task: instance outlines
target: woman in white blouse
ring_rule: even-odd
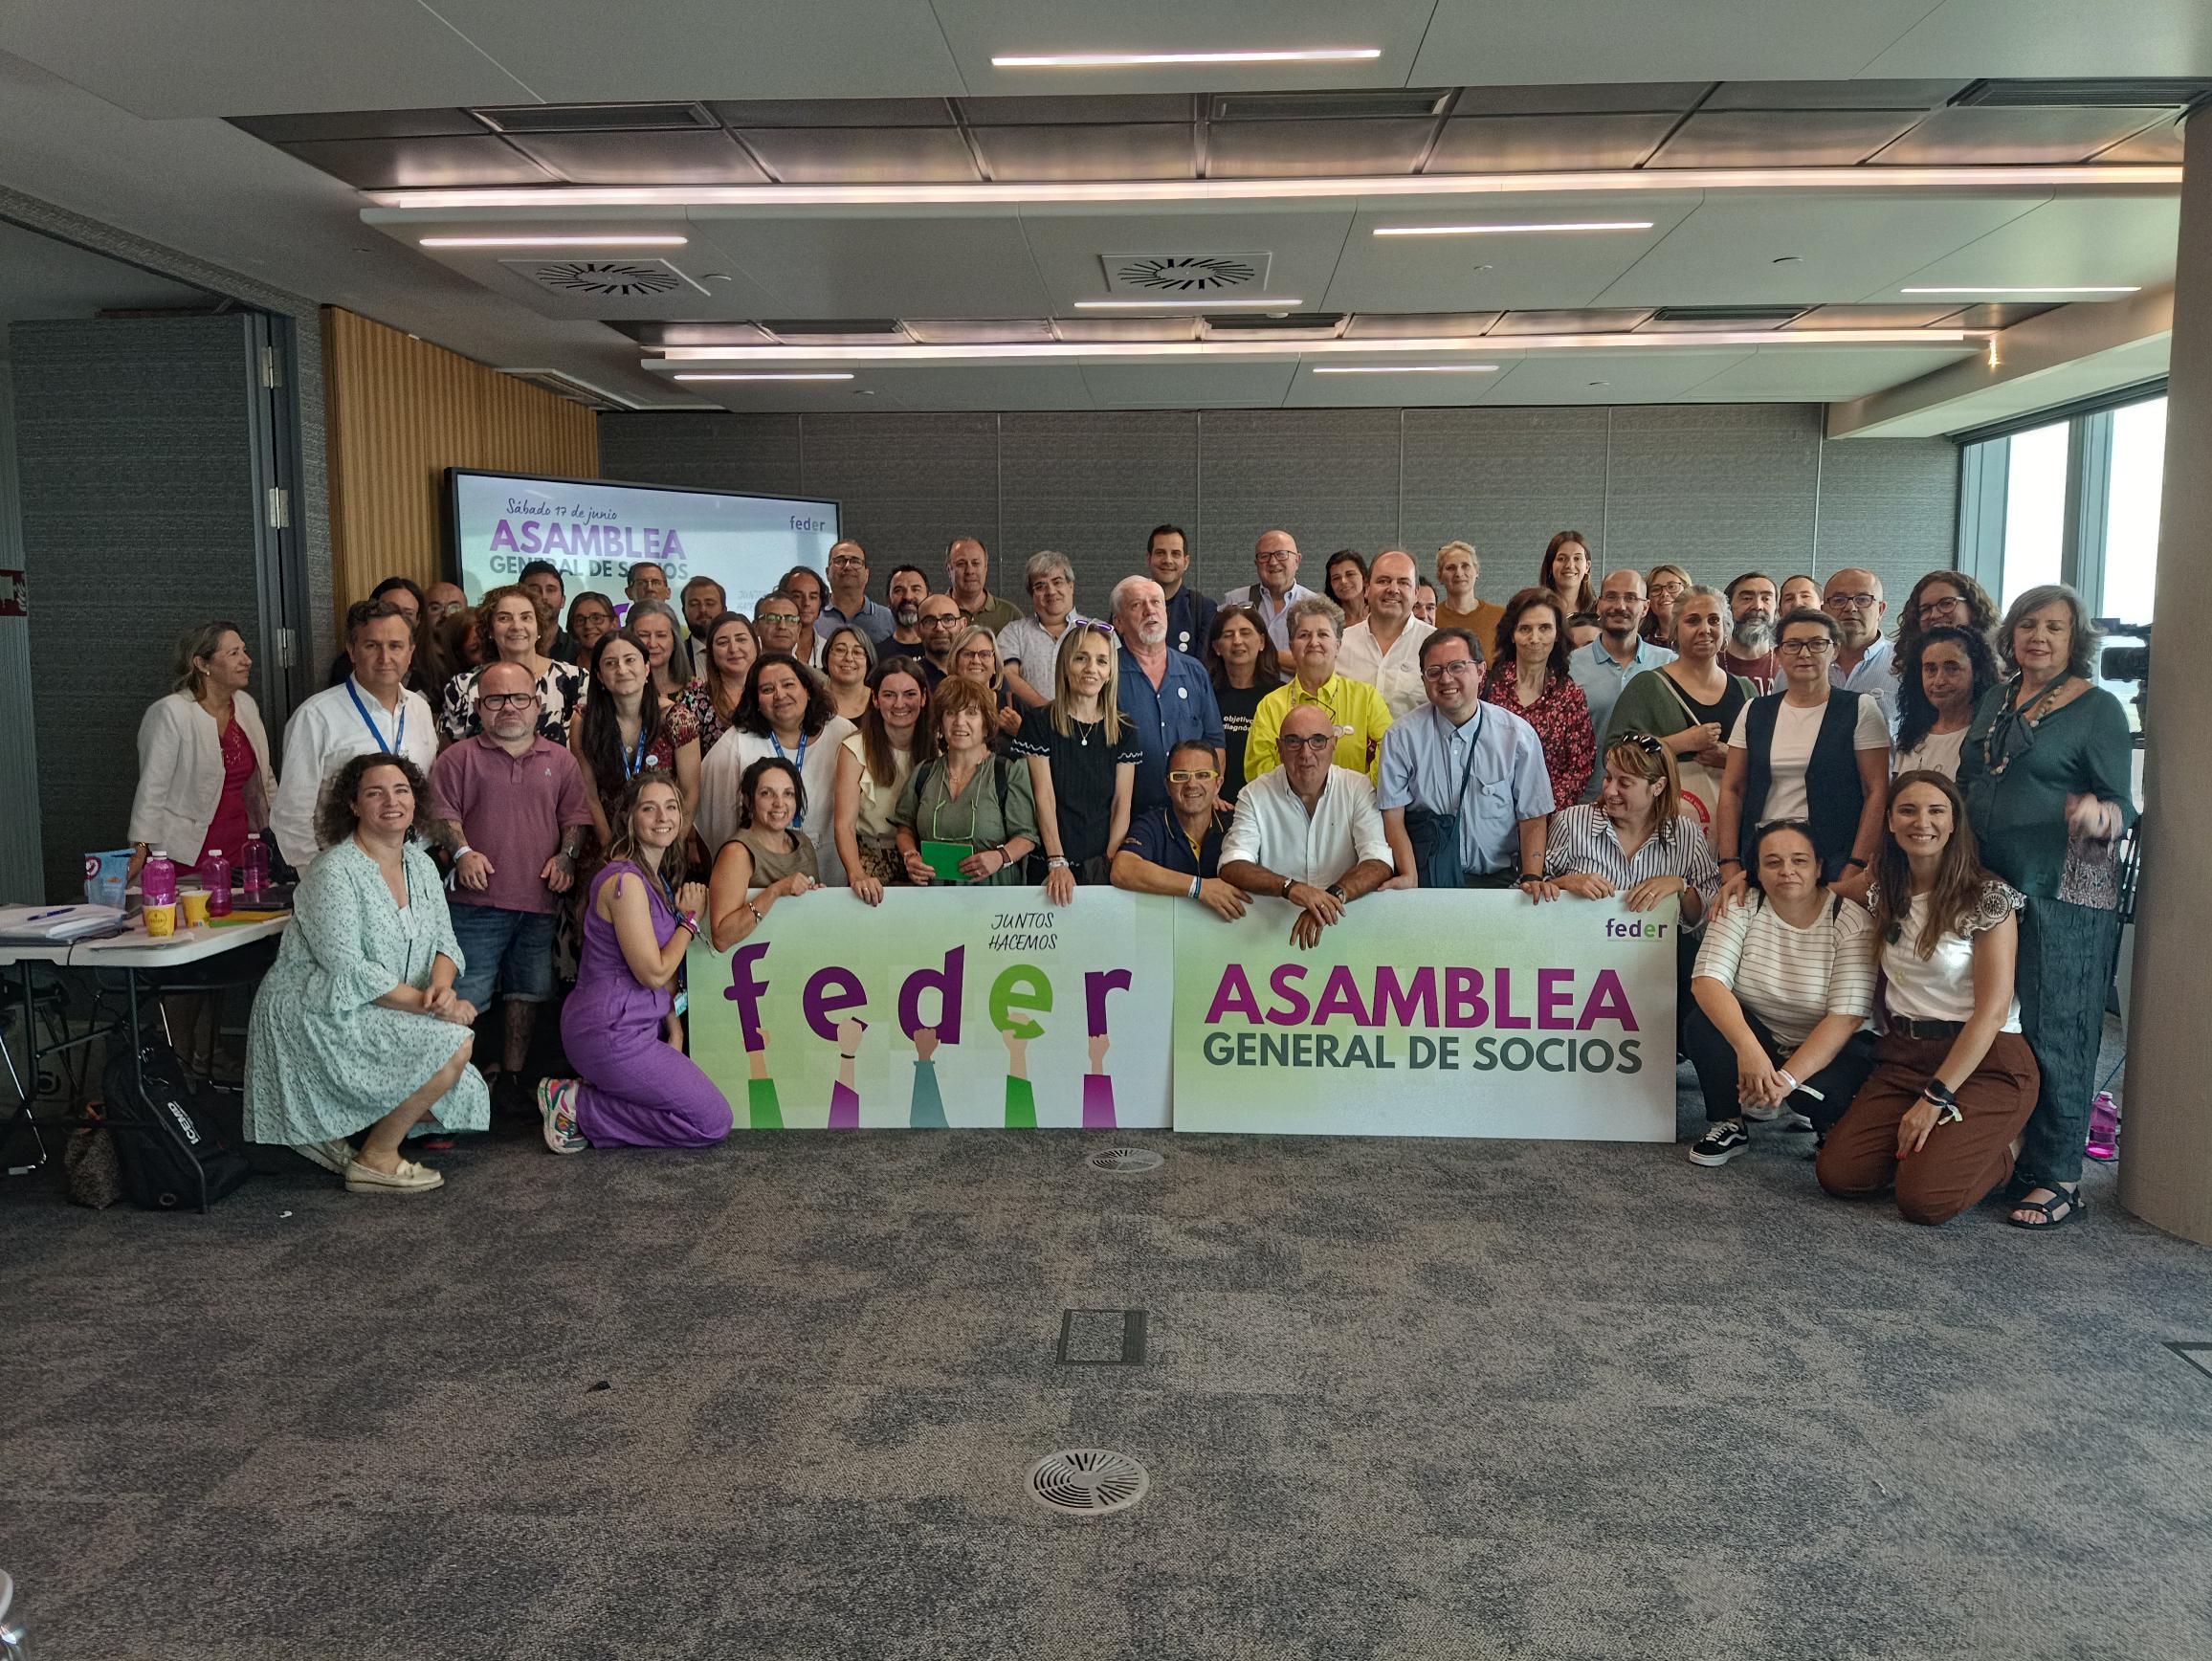
[[[139,779],[130,812],[131,875],[134,878],[151,848],[164,848],[183,873],[194,871],[207,853],[221,849],[233,871],[240,867],[245,841],[264,829],[276,788],[265,731],[254,699],[245,690],[254,665],[235,624],[215,620],[188,631],[178,643],[174,688],[146,710],[138,734]]]
[[[1918,770],[1899,775],[1888,790],[1886,836],[1874,891],[1874,931],[1878,938],[1887,1020],[1873,1070],[1821,1151],[1816,1172],[1824,1188],[1840,1198],[1872,1197],[1893,1185],[1898,1211],[1909,1223],[1941,1224],[1975,1205],[2013,1172],[2013,1144],[2036,1104],[2041,1074],[2022,1030],[2014,982],[2022,896],[1981,866],[1961,794],[1949,777],[1934,770]],[[2063,1214],[2040,1227],[2060,1227],[2085,1209],[2078,1194],[2064,1192],[2048,1206]]]
[[[1873,1008],[1875,985],[1871,927],[1866,911],[1836,895],[1824,883],[1809,827],[1796,819],[1761,825],[1750,845],[1751,882],[1746,897],[1710,919],[1691,981],[1695,1006],[1684,1024],[1683,1040],[1704,1093],[1710,1126],[1688,1152],[1692,1163],[1721,1166],[1749,1148],[1748,1121],[1792,1115],[1792,1127],[1824,1129],[1841,1117],[1872,1064],[1871,1043],[1864,1030]]]

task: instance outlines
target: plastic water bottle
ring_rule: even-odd
[[[2111,1163],[2117,1158],[2116,1139],[2119,1122],[2118,1107],[2109,1091],[2100,1091],[2092,1100],[2092,1110],[2084,1151],[2087,1157],[2101,1163]]]
[[[244,888],[249,897],[258,896],[268,885],[269,864],[269,850],[265,840],[256,836],[250,839],[244,852]]]
[[[176,866],[165,848],[152,848],[141,873],[142,900],[144,905],[173,905],[177,903],[178,889]]]
[[[209,896],[208,911],[210,918],[231,915],[232,905],[232,874],[230,864],[222,850],[210,849],[201,863],[200,873]]]

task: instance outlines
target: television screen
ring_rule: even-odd
[[[701,572],[721,584],[729,606],[750,616],[754,602],[794,565],[826,571],[828,550],[838,540],[839,507],[834,501],[678,490],[582,479],[552,478],[455,468],[447,470],[447,523],[456,577],[474,603],[489,589],[517,582],[525,565],[546,559],[561,570],[569,599],[587,589],[607,593],[623,612],[626,576],[632,563],[658,562],[667,575],[672,603],[678,605],[685,581]]]

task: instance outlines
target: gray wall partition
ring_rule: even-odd
[[[50,897],[81,894],[81,853],[123,845],[136,777],[135,738],[145,706],[169,689],[172,644],[188,623],[226,617],[257,642],[262,622],[255,530],[253,319],[237,314],[202,319],[25,322],[11,330],[21,533],[31,585],[30,643],[44,871]]]
[[[611,412],[601,416],[602,473],[613,480],[841,499],[846,530],[868,545],[878,583],[893,563],[913,562],[938,573],[949,535],[980,534],[995,552],[994,587],[1018,590],[1012,562],[1047,546],[1068,553],[1077,566],[1080,604],[1099,608],[1112,582],[1139,566],[1145,532],[1161,520],[1184,524],[1195,547],[1194,581],[1209,594],[1251,581],[1253,539],[1276,524],[1296,533],[1314,584],[1329,550],[1405,545],[1427,570],[1441,543],[1464,537],[1483,555],[1482,592],[1495,598],[1534,579],[1545,541],[1559,527],[1586,531],[1601,564],[1676,562],[1714,583],[1756,565],[1780,576],[1864,564],[1881,575],[1894,602],[1920,573],[1951,564],[1957,522],[1958,452],[1946,439],[1824,441],[1819,405],[788,415]]]

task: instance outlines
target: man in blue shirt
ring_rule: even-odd
[[[865,550],[858,543],[847,539],[832,545],[827,560],[830,594],[815,622],[815,631],[825,641],[840,628],[850,624],[862,630],[879,650],[896,629],[896,619],[890,609],[867,597],[869,564]]]
[[[1430,864],[1417,860],[1406,818],[1412,810],[1438,817],[1434,834],[1456,833],[1463,887],[1512,887],[1541,878],[1549,815],[1555,806],[1540,739],[1522,717],[1480,698],[1480,659],[1471,635],[1462,629],[1440,629],[1422,643],[1421,665],[1427,704],[1394,723],[1382,739],[1377,799],[1400,871],[1421,870],[1427,884]]]
[[[1144,756],[1137,770],[1132,804],[1132,818],[1166,803],[1167,759],[1178,742],[1196,740],[1216,751],[1216,767],[1226,767],[1226,735],[1210,680],[1197,659],[1167,649],[1166,604],[1160,584],[1145,576],[1129,576],[1117,585],[1111,596],[1115,624],[1121,641],[1117,695],[1120,713],[1129,720]]]
[[[1169,757],[1166,805],[1136,817],[1111,866],[1113,885],[1128,891],[1196,899],[1226,919],[1240,918],[1248,907],[1245,893],[1218,877],[1221,845],[1231,817],[1216,801],[1221,775],[1216,755],[1205,742],[1193,739],[1177,744]]]
[[[1641,627],[1648,607],[1644,579],[1640,572],[1631,568],[1607,573],[1596,604],[1601,630],[1596,640],[1571,653],[1570,675],[1584,696],[1601,759],[1613,708],[1630,679],[1647,671],[1676,659],[1675,651],[1642,640]],[[1582,801],[1595,802],[1603,783],[1603,764],[1594,770]]]
[[[1148,543],[1146,561],[1148,572],[1161,585],[1167,606],[1168,646],[1196,659],[1204,656],[1216,609],[1215,602],[1188,585],[1185,579],[1191,560],[1185,534],[1182,527],[1167,522],[1152,530]]]

